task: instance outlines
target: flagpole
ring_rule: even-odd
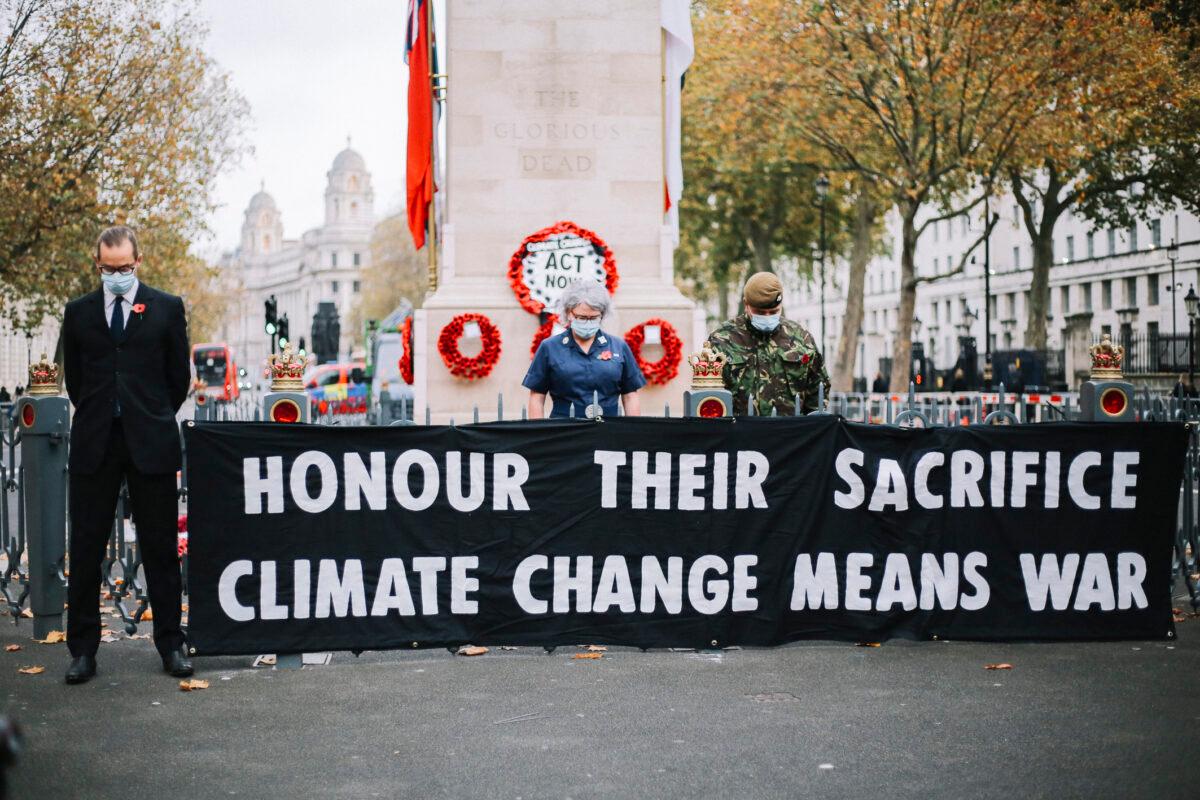
[[[427,40],[427,62],[431,92],[431,118],[433,125],[430,146],[430,179],[433,183],[434,189],[433,195],[436,195],[435,155],[437,140],[437,89],[433,63],[433,37],[434,33],[433,10],[433,0],[426,0]],[[429,288],[432,293],[438,289],[438,276],[436,226],[436,205],[434,196],[431,196],[427,215],[429,274]]]
[[[661,81],[660,94],[660,105],[661,171],[665,194],[668,202],[672,202],[669,195],[667,125],[666,111],[667,113],[668,93],[666,53],[667,39],[667,33],[660,18],[660,77]],[[664,208],[663,215],[663,223],[668,221],[669,208]]]

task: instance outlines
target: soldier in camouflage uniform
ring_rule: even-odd
[[[756,273],[747,281],[744,292],[745,313],[725,323],[710,335],[709,342],[714,350],[724,354],[728,360],[723,372],[724,386],[733,393],[734,414],[747,415],[748,397],[753,394],[756,414],[770,415],[773,407],[779,415],[793,415],[798,395],[802,413],[807,414],[817,410],[819,385],[823,384],[828,394],[830,384],[823,358],[811,334],[796,322],[782,318],[782,286],[777,276],[771,273]]]

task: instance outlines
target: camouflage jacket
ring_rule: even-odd
[[[773,407],[779,415],[793,415],[798,394],[802,413],[807,414],[817,410],[819,384],[823,384],[828,395],[830,384],[823,358],[812,335],[798,323],[784,318],[776,330],[768,334],[759,331],[750,325],[747,315],[743,314],[725,323],[710,335],[709,342],[714,350],[724,354],[728,360],[723,372],[724,386],[733,393],[734,414],[747,414],[748,395],[755,397],[755,414],[770,415]]]

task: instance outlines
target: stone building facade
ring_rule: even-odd
[[[342,324],[338,357],[348,359],[351,348],[357,343],[358,332],[350,330],[345,321],[362,288],[362,272],[370,263],[370,241],[375,219],[371,176],[361,155],[348,147],[337,155],[327,173],[324,225],[304,232],[298,239],[285,238],[282,216],[273,198],[263,189],[252,197],[246,209],[239,247],[222,258],[221,281],[230,302],[217,339],[232,346],[237,363],[247,369],[252,379],[258,377],[270,351],[270,337],[264,332],[264,303],[271,294],[276,298],[278,315],[287,314],[291,339],[298,343],[301,336],[310,344],[312,320],[320,301],[334,302]]]
[[[1115,341],[1134,339],[1139,352],[1148,349],[1150,341],[1174,334],[1186,341],[1188,324],[1184,298],[1192,285],[1200,294],[1200,219],[1180,208],[1121,229],[1097,229],[1087,220],[1066,213],[1056,226],[1047,323],[1047,349],[1071,351],[1071,330],[1080,328],[1096,336],[1108,331]],[[959,336],[974,336],[980,356],[985,352],[985,304],[984,249],[981,244],[969,257],[964,271],[918,285],[913,341],[923,343],[925,354],[936,369],[951,369],[959,358]],[[991,293],[991,351],[1024,348],[1032,271],[1032,246],[1015,199],[1009,194],[992,202],[992,211],[1001,215],[990,237]],[[865,312],[853,375],[871,382],[879,370],[887,378],[884,360],[890,358],[898,322],[900,221],[894,213],[888,216],[886,240],[892,255],[878,257],[868,266],[864,303]],[[984,211],[932,224],[919,239],[916,254],[918,276],[953,274],[963,255],[983,230]],[[825,352],[833,359],[841,333],[845,310],[846,264],[831,265],[825,288]],[[820,337],[820,282],[815,278],[796,282],[784,309]],[[1178,243],[1173,275],[1169,254],[1171,241]]]

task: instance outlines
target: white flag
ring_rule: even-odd
[[[689,0],[661,0],[661,23],[665,33],[665,45],[664,62],[666,91],[664,100],[665,128],[665,176],[667,216],[678,244],[678,205],[683,189],[683,174],[681,156],[681,86],[683,76],[693,60],[694,50]]]

